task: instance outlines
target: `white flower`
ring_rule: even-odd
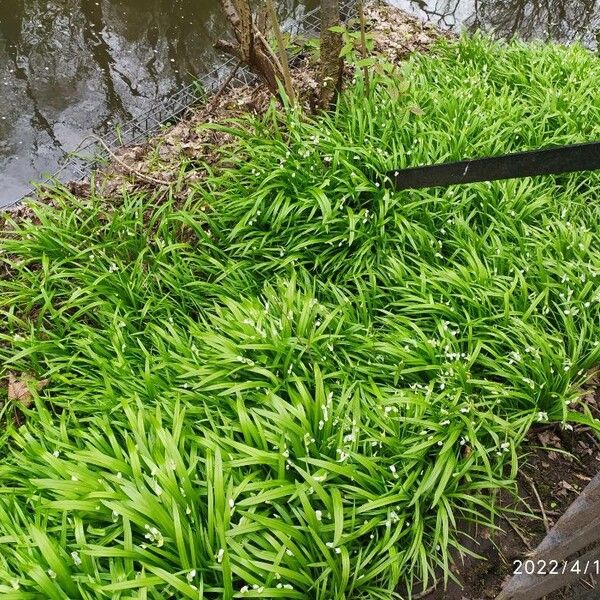
[[[150,541],[156,543],[157,547],[162,547],[164,543],[164,539],[160,531],[155,527],[151,527],[148,525],[144,526],[148,532],[143,536]]]
[[[223,559],[225,551],[223,548],[220,548],[217,554],[216,559],[218,563],[221,563]]]
[[[509,365],[514,363],[515,362],[519,362],[523,359],[522,358],[519,352],[515,351],[514,351],[510,353]]]
[[[197,573],[195,569],[193,569],[187,573],[186,578],[188,582],[192,582],[194,578],[195,578]]]
[[[548,420],[548,416],[547,412],[541,411],[537,413],[537,420],[541,422],[547,422]]]
[[[316,510],[315,512],[315,516],[318,522],[322,520],[322,511],[320,510]]]
[[[230,509],[233,509],[235,506],[235,502],[233,498],[230,498],[228,502]]]
[[[76,551],[72,551],[71,554],[71,556],[75,565],[81,565],[82,563],[82,561],[79,555]]]

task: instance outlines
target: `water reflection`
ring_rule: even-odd
[[[436,24],[451,28],[463,25],[469,30],[482,29],[503,38],[518,37],[525,40],[540,39],[552,39],[565,43],[579,41],[591,48],[597,48],[598,44],[597,36],[600,31],[600,3],[596,0],[391,0],[394,4],[410,12],[424,17]]]
[[[71,150],[90,131],[105,131],[113,125],[145,110],[198,75],[209,71],[220,59],[211,46],[214,40],[224,35],[226,27],[220,13],[218,0],[0,0],[0,205],[8,203],[26,191],[28,181],[56,168],[65,150]],[[300,16],[305,7],[296,0],[281,2],[282,14]]]
[[[212,42],[224,34],[225,26],[220,14],[218,0],[0,0],[0,205],[9,203],[26,191],[28,181],[56,168],[65,150],[71,150],[90,131],[105,131],[118,122],[140,113],[198,75],[209,71],[220,60],[212,48]],[[600,28],[598,3],[593,0],[393,0],[398,6],[448,26],[465,23],[470,27],[482,27],[503,36],[518,34],[526,38],[550,36],[563,41],[582,39],[592,47],[595,42],[594,33]],[[319,0],[278,0],[279,9],[288,17],[298,16],[317,4]]]

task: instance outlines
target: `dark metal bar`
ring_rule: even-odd
[[[500,156],[466,160],[455,162],[409,168],[387,173],[396,189],[413,189],[507,179],[593,170],[600,169],[600,141],[510,154]]]

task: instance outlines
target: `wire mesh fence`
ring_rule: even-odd
[[[207,100],[219,90],[228,76],[238,63],[238,59],[230,56],[215,68],[132,119],[115,127],[114,131],[101,137],[102,142],[95,140],[80,144],[75,151],[66,152],[59,169],[51,176],[42,180],[27,193],[6,208],[13,207],[36,193],[37,186],[60,181],[81,181],[89,177],[92,172],[109,160],[111,152],[125,146],[140,144],[160,131],[165,125],[177,122],[193,106],[203,100]],[[294,35],[314,35],[320,31],[320,6],[307,12],[300,18],[284,24],[283,28],[285,32]],[[246,67],[240,67],[230,82],[231,86],[247,85],[256,81],[257,77]],[[340,5],[340,13],[342,21],[347,21],[354,15],[356,0],[341,0]]]

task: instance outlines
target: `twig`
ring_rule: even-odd
[[[550,527],[547,515],[544,508],[541,498],[533,481],[526,473],[522,472],[521,474],[530,486],[536,498],[541,511],[542,516],[544,524],[546,530],[546,534],[550,532]]]
[[[595,446],[600,446],[600,442],[598,438],[599,437],[595,437],[588,431],[584,431],[585,435],[590,439]]]
[[[274,31],[276,39],[279,55],[279,59],[284,80],[284,84],[289,100],[293,105],[295,102],[295,97],[293,85],[289,67],[289,61],[286,50],[283,35],[279,23],[274,5],[272,0],[267,0],[266,5],[270,21]]]
[[[366,28],[364,8],[364,0],[359,0],[358,7],[359,18],[360,24],[361,46],[361,53],[364,61],[367,57]],[[363,71],[365,83],[365,90],[368,98],[370,94],[370,80],[368,68],[367,66],[363,66]]]
[[[240,60],[234,67],[231,71],[229,75],[224,82],[213,96],[204,111],[204,115],[207,116],[213,111],[216,106],[217,102],[231,82],[237,73],[243,62]]]
[[[506,521],[521,540],[529,552],[533,550],[528,540],[524,536],[515,524],[508,517],[504,517]]]
[[[419,600],[426,597],[427,596],[437,589],[437,583],[419,593],[412,596],[413,600]]]
[[[158,185],[166,186],[171,185],[172,181],[168,181],[155,178],[140,172],[126,163],[116,155],[108,145],[99,137],[93,134],[90,134],[82,140],[75,149],[70,152],[70,155],[74,153],[88,140],[93,140],[100,144],[112,159],[132,174],[134,174],[144,181]]]
[[[171,185],[172,181],[168,181],[155,178],[145,174],[137,170],[126,163],[115,154],[103,139],[93,134],[90,134],[81,140],[79,144],[68,154],[74,154],[89,140],[93,140],[101,145],[113,160],[130,172],[146,182],[164,186]],[[216,107],[217,102],[231,82],[242,64],[241,59],[234,67],[226,79],[212,97],[203,112],[203,116],[208,116]]]
[[[593,581],[589,581],[585,579],[582,579],[581,582],[582,584],[587,586],[590,589],[595,589],[595,584]]]
[[[559,511],[551,510],[546,510],[545,513],[550,516],[558,517],[562,516],[563,513]],[[538,509],[530,508],[531,512],[535,513],[536,514],[543,514],[541,513],[543,512]]]

